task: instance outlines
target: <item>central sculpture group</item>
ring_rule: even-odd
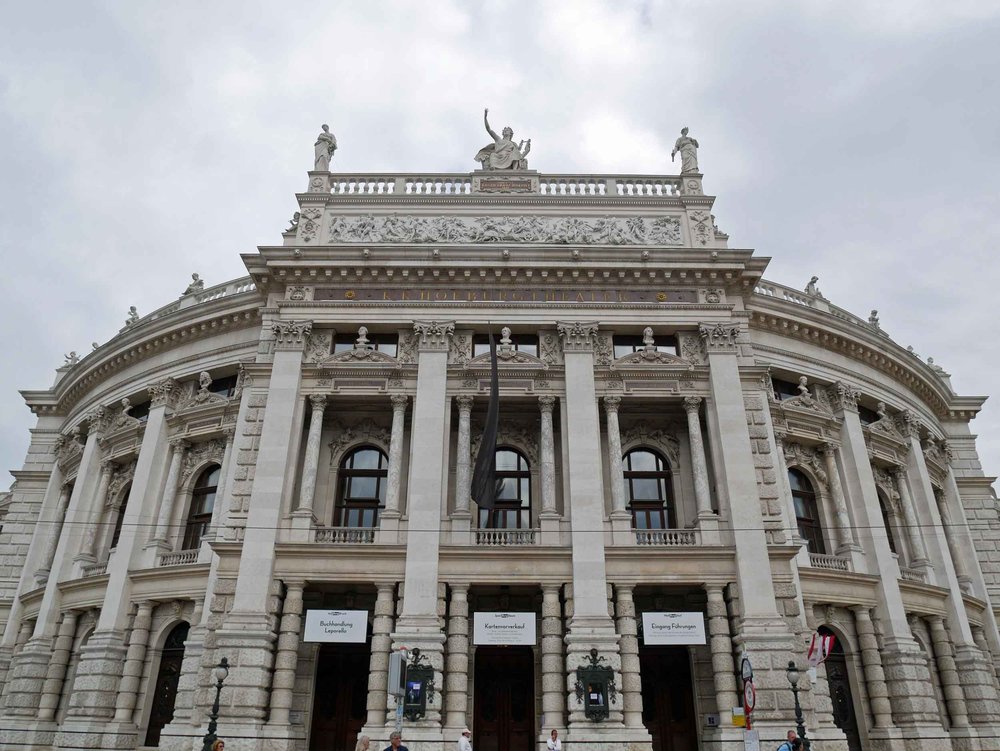
[[[475,160],[483,171],[528,171],[527,157],[531,148],[531,139],[522,140],[515,145],[513,129],[508,126],[503,128],[499,136],[488,124],[488,107],[484,112],[484,123],[487,133],[493,138],[493,142],[482,148],[475,156]],[[681,156],[681,174],[699,172],[697,156],[698,140],[688,136],[688,128],[684,127],[675,143],[671,156],[672,162],[679,152]],[[314,171],[329,171],[330,162],[337,148],[337,140],[325,123],[315,143]]]

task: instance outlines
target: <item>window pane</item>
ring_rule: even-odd
[[[215,466],[209,470],[207,470],[201,474],[194,488],[217,487],[221,471],[219,466]]]
[[[376,497],[377,487],[377,479],[373,477],[354,477],[348,479],[347,483],[348,487],[347,493],[347,497],[353,499],[359,498],[363,499]]]
[[[522,502],[522,506],[527,506],[530,498],[530,478],[521,478],[519,482],[519,497]]]
[[[361,449],[352,454],[350,461],[350,467],[353,469],[379,469],[380,452],[373,449]]]
[[[389,356],[393,357],[397,357],[397,343],[393,342],[391,343],[388,342],[384,343],[379,343],[375,346],[377,350]]]
[[[191,516],[198,514],[211,514],[214,508],[214,504],[216,497],[216,493],[214,490],[211,492],[193,496],[192,501]]]
[[[378,478],[378,491],[377,496],[379,500],[380,504],[384,506],[386,497],[387,479],[383,478]]]
[[[649,529],[663,529],[663,514],[659,512],[650,512],[649,517]]]
[[[518,498],[517,491],[517,480],[514,478],[505,478],[501,480],[501,489],[498,498],[505,500],[515,500]]]
[[[519,455],[512,451],[500,449],[496,453],[496,469],[499,471],[517,471],[519,468]]]
[[[788,471],[789,482],[793,491],[803,491],[810,494],[814,492],[811,484],[804,474],[797,470],[792,469]]]
[[[656,479],[642,479],[636,478],[631,480],[632,486],[632,499],[639,500],[658,500],[662,498],[661,491],[661,481]]]
[[[662,471],[658,457],[651,452],[639,450],[630,452],[627,456],[628,460],[629,469],[633,471],[653,472]]]

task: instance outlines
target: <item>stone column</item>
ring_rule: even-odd
[[[710,488],[706,455],[703,440],[699,413],[702,397],[689,396],[684,398],[683,405],[686,413],[693,474],[693,478],[697,513],[699,517],[716,516],[711,507]]]
[[[46,539],[41,565],[34,574],[36,587],[43,587],[48,579],[53,563],[58,543],[61,535],[72,488],[71,483],[62,483],[55,518],[52,524],[52,531]]]
[[[315,493],[324,412],[327,402],[327,396],[319,394],[310,394],[309,399],[312,409],[305,452],[297,511],[312,515]]]
[[[290,581],[285,583],[287,588],[280,623],[271,696],[269,725],[281,727],[289,725],[289,714],[292,703],[295,675],[301,631],[304,583],[300,581]]]
[[[982,654],[984,661],[988,663],[992,668],[991,672],[994,685],[1000,693],[1000,661],[995,660],[991,651],[985,631],[983,627],[976,625],[971,625],[971,631],[975,645],[979,649]]]
[[[633,728],[642,728],[642,698],[636,615],[632,586],[619,584],[615,586],[617,628],[620,638],[619,646],[621,657],[621,667],[622,685],[621,689],[625,726]]]
[[[944,493],[935,491],[934,496],[940,513],[949,554],[954,566],[956,577],[963,592],[971,594],[972,578],[969,574],[963,555],[959,529],[952,515],[948,500]]]
[[[869,702],[874,720],[874,727],[878,729],[891,728],[893,724],[887,685],[878,642],[869,608],[865,606],[853,606],[851,609],[854,614],[861,659]]]
[[[407,506],[409,527],[407,536],[402,611],[393,634],[393,645],[420,649],[422,656],[433,670],[436,685],[443,686],[444,640],[438,613],[439,551],[441,541],[442,505],[448,474],[446,454],[449,406],[446,390],[449,343],[454,333],[454,321],[418,321],[414,323],[418,349],[417,391],[413,406],[411,434],[420,438],[411,442]],[[412,740],[441,741],[442,693],[436,691],[433,699],[428,702],[425,716],[409,734]]]
[[[847,508],[836,458],[836,447],[830,443],[823,443],[822,452],[824,456],[827,475],[836,518],[839,543],[838,553],[853,549],[854,541],[849,514]]]
[[[930,568],[930,564],[920,530],[906,478],[906,471],[904,467],[898,466],[891,470],[891,474],[896,483],[902,509],[909,542],[909,547],[913,558],[908,564],[912,568],[926,571]]]
[[[134,618],[115,706],[115,722],[131,723],[142,677],[148,645],[154,602],[145,600],[138,603],[136,613]]]
[[[38,719],[43,722],[53,721],[64,687],[64,682],[75,635],[78,615],[75,611],[69,611],[64,614],[55,640],[44,683],[42,688],[39,706]]]
[[[542,662],[542,717],[540,733],[547,738],[551,728],[565,728],[565,674],[563,650],[563,624],[559,594],[560,586],[556,584],[542,584],[543,599],[542,606],[541,640]]]
[[[721,716],[725,717],[729,710],[739,704],[734,667],[733,648],[727,608],[724,598],[724,588],[719,585],[707,584],[705,588],[707,595],[707,610],[710,645],[717,710]]]
[[[968,713],[965,698],[957,669],[951,640],[947,631],[943,616],[933,615],[927,618],[929,624],[934,654],[938,671],[940,676],[946,703],[953,727],[965,727],[969,726]]]
[[[186,451],[190,444],[183,439],[176,438],[170,440],[171,456],[165,485],[153,537],[150,542],[150,546],[156,546],[166,553],[171,547],[168,541],[170,523],[179,489],[179,485],[181,465]]]
[[[455,515],[466,516],[470,515],[471,475],[472,471],[471,456],[471,411],[475,397],[468,395],[458,395],[455,400],[459,410],[456,464]]]
[[[607,432],[611,498],[612,502],[612,513],[616,515],[623,515],[627,513],[623,475],[623,461],[618,412],[621,401],[621,396],[605,396],[603,400],[604,404],[607,423]]]
[[[395,607],[394,599],[394,585],[390,583],[378,583],[374,613],[367,699],[367,710],[366,733],[373,737],[384,732],[387,715],[388,666]]]
[[[556,398],[550,395],[543,395],[538,398],[541,415],[540,444],[542,507],[541,513],[547,516],[557,516],[556,499],[555,454],[554,441],[553,415]]]
[[[467,718],[468,690],[469,613],[468,594],[469,586],[465,584],[452,585],[448,613],[447,657],[445,682],[446,737],[457,736],[468,723]]]
[[[103,460],[101,464],[99,484],[87,527],[84,531],[84,538],[80,553],[76,560],[91,562],[96,561],[96,541],[107,501],[111,478],[116,468],[116,464],[109,460]]]
[[[274,654],[273,600],[279,583],[274,580],[274,554],[286,488],[292,480],[287,468],[294,465],[295,445],[301,431],[304,403],[300,396],[303,349],[311,331],[311,321],[276,321],[271,324],[274,352],[257,451],[255,476],[252,486],[232,608],[216,632],[215,655],[229,655],[231,667],[225,688],[242,699],[228,710],[230,722],[239,730],[234,735],[260,733],[267,712]],[[282,731],[273,729],[269,732],[294,732],[290,727]],[[264,395],[251,394],[250,400]]]
[[[405,415],[408,399],[407,395],[395,394],[390,397],[393,413],[390,437],[390,446],[388,462],[387,494],[385,510],[383,515],[399,515],[401,510],[401,480]]]

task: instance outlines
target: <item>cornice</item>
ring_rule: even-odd
[[[296,197],[300,204],[309,205],[383,207],[409,207],[429,209],[439,212],[444,209],[463,207],[534,207],[560,210],[567,207],[593,209],[597,214],[615,208],[643,208],[652,211],[668,208],[682,210],[688,205],[714,206],[715,196],[620,196],[588,195],[577,198],[565,195],[484,193],[450,194],[376,194],[297,193]]]

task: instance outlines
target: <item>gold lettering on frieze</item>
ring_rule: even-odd
[[[353,288],[339,287],[315,288],[313,300],[352,303],[376,302],[397,303],[415,302],[439,304],[497,303],[647,303],[658,304],[681,303],[698,303],[697,290],[673,290],[634,288],[589,289],[577,288],[558,289],[548,288],[527,288],[523,287],[483,287],[479,288],[439,287],[387,287]]]

